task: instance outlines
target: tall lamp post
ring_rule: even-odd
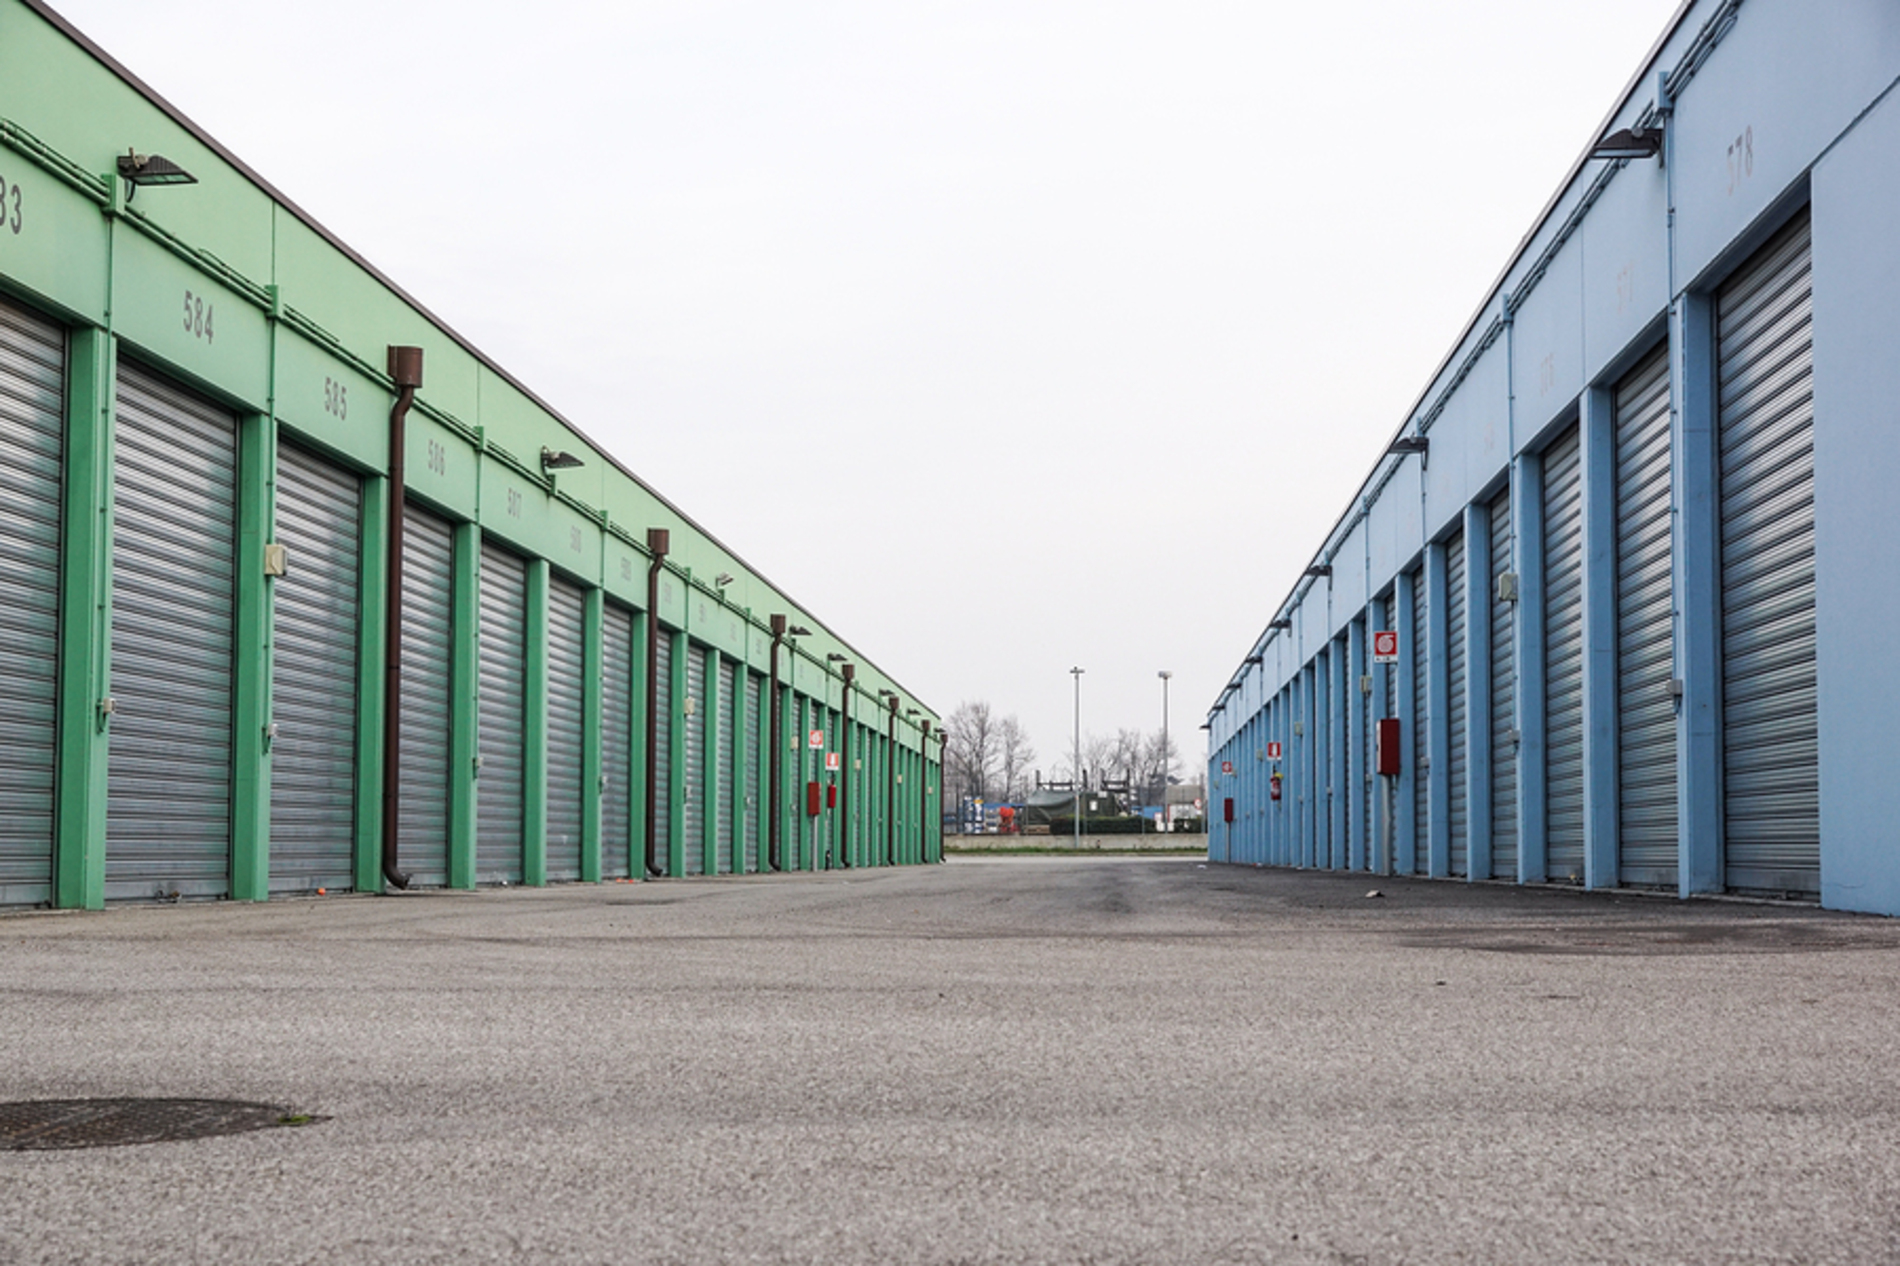
[[[1169,682],[1172,675],[1171,671],[1161,670],[1158,674],[1163,686],[1163,725],[1161,754],[1161,791],[1160,824],[1162,830],[1168,830],[1167,800],[1168,786],[1168,771],[1170,763],[1169,730]]]
[[[1080,678],[1084,671],[1082,667],[1072,667],[1071,671],[1074,682],[1074,737],[1072,783],[1072,791],[1074,795],[1073,835],[1075,848],[1079,853],[1080,841],[1080,826],[1082,806],[1081,794],[1080,735],[1079,719],[1080,715]]]

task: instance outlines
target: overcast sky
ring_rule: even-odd
[[[1352,4],[979,0],[450,3],[433,1],[53,0],[69,20],[935,709],[978,698],[1023,719],[1048,771],[1070,746],[1073,666],[1081,666],[1084,733],[1161,725],[1160,669],[1173,671],[1171,729],[1192,758],[1206,711],[1676,7],[1676,0],[1361,0]]]

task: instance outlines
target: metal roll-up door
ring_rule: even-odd
[[[353,885],[356,800],[356,743],[361,522],[361,479],[291,446],[279,447],[276,483],[276,540],[287,548],[287,573],[274,581],[274,643],[271,719],[277,730],[272,744],[269,885],[271,892],[347,889]]]
[[[1449,685],[1448,726],[1448,818],[1450,830],[1450,874],[1468,875],[1468,812],[1466,778],[1468,766],[1466,684],[1468,667],[1465,643],[1467,613],[1466,588],[1466,548],[1462,532],[1447,543],[1447,672]]]
[[[746,705],[746,791],[744,837],[744,851],[746,871],[756,873],[763,869],[760,860],[761,807],[763,802],[762,769],[763,734],[765,723],[763,678],[748,671]]]
[[[1617,510],[1618,748],[1619,879],[1624,883],[1670,886],[1677,884],[1677,758],[1675,706],[1671,688],[1674,672],[1669,378],[1666,350],[1660,349],[1620,383],[1615,392]]]
[[[129,362],[118,373],[113,557],[112,693],[115,701],[110,732],[105,893],[108,898],[227,894],[230,856],[236,504],[236,429],[234,416]]]
[[[0,747],[0,904],[35,904],[52,900],[55,821],[55,764],[65,340],[62,329],[25,311],[0,302],[0,517],[6,526],[0,533],[0,708],[7,719],[5,745]]]
[[[733,776],[734,744],[738,722],[736,711],[736,662],[723,658],[719,663],[718,684],[718,707],[717,768],[715,781],[717,810],[716,827],[717,872],[723,874],[734,873],[735,829],[733,809]]]
[[[1583,577],[1580,431],[1573,427],[1543,454],[1546,715],[1545,719],[1547,871],[1550,882],[1581,883],[1584,877],[1583,650],[1582,581]]]
[[[482,883],[520,883],[523,875],[526,642],[526,572],[523,560],[486,542],[482,547],[479,588],[480,606],[479,757],[477,847],[477,880]]]
[[[398,849],[400,867],[409,873],[412,886],[439,886],[447,883],[451,770],[451,659],[454,531],[448,522],[409,503],[404,516],[402,632]]]
[[[1412,732],[1411,737],[1414,795],[1412,808],[1414,827],[1415,873],[1425,874],[1429,871],[1430,781],[1439,773],[1431,768],[1430,747],[1429,628],[1427,570],[1422,566],[1411,574],[1413,623],[1409,631],[1413,664]]]
[[[655,621],[651,624],[656,665],[653,699],[649,701],[655,720],[654,785],[651,790],[654,839],[651,846],[662,873],[671,874],[671,811],[673,800],[672,723],[673,697],[671,676],[673,634]]]
[[[705,826],[704,801],[706,774],[705,718],[709,703],[706,697],[706,652],[703,647],[688,643],[686,698],[692,701],[692,709],[685,714],[685,747],[683,783],[684,874],[699,875],[705,872]]]
[[[1363,844],[1360,868],[1370,868],[1372,859],[1377,853],[1377,818],[1374,808],[1375,773],[1376,763],[1374,745],[1375,696],[1357,680],[1351,680],[1348,687],[1348,699],[1359,714],[1360,765],[1361,778],[1353,812],[1358,816]],[[1371,662],[1371,629],[1383,626],[1382,603],[1369,604],[1365,618],[1362,642],[1364,657],[1361,667],[1367,675],[1369,684],[1379,671]]]
[[[579,881],[581,874],[583,821],[584,699],[584,594],[579,587],[555,576],[550,580],[548,596],[547,661],[546,869],[549,881]]]
[[[632,617],[625,609],[610,605],[605,608],[603,622],[602,703],[602,877],[611,879],[631,876],[631,828],[630,795],[633,783],[632,752]]]
[[[1811,893],[1819,891],[1820,832],[1814,502],[1810,228],[1806,215],[1779,233],[1720,293],[1717,300],[1722,577],[1724,855],[1726,883],[1731,888]]]
[[[1499,600],[1499,578],[1512,571],[1513,535],[1510,495],[1506,490],[1493,499],[1490,508],[1491,554],[1487,595],[1490,606],[1491,671],[1490,682],[1491,716],[1491,877],[1512,880],[1517,876],[1517,781],[1516,680],[1513,620],[1516,602]]]

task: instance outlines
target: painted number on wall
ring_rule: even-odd
[[[1556,374],[1554,353],[1546,355],[1540,362],[1538,369],[1539,395],[1547,395],[1556,385]]]
[[[621,573],[623,581],[632,581],[633,577],[633,564],[631,559],[623,556],[621,560]]]
[[[1634,303],[1634,286],[1635,264],[1631,262],[1625,264],[1616,275],[1617,311],[1620,316]]]
[[[426,463],[429,470],[440,475],[446,475],[447,462],[445,446],[438,441],[432,439],[427,442],[426,457]]]
[[[1752,175],[1753,157],[1753,146],[1752,125],[1750,125],[1728,146],[1727,157],[1729,179],[1727,191],[1732,196],[1741,184]]]
[[[347,420],[347,386],[326,376],[324,387],[324,403],[325,411],[341,420]]]
[[[578,527],[570,527],[570,546],[572,551],[578,554],[583,552],[583,531]]]
[[[519,490],[511,488],[506,490],[506,511],[509,517],[519,519],[523,517],[523,498]]]
[[[0,223],[14,235],[19,235],[23,228],[23,196],[21,188],[17,183],[9,181],[4,175],[0,175]]]
[[[202,296],[195,295],[187,289],[183,297],[183,330],[194,337],[208,343],[214,342],[214,313],[212,305]]]

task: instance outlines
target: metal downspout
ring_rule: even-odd
[[[855,664],[846,663],[841,666],[842,681],[842,704],[839,805],[843,836],[839,853],[840,868],[851,868],[851,824],[849,804],[852,766],[850,741],[853,728],[851,702],[855,673]]]
[[[657,795],[659,784],[658,719],[655,703],[658,683],[658,644],[663,632],[658,616],[660,575],[670,546],[670,529],[648,528],[647,539],[650,560],[647,592],[648,630],[646,700],[646,741],[647,771],[645,868],[648,878],[665,877],[665,868],[655,864],[654,851],[657,834],[658,813],[662,811]]]
[[[773,872],[782,871],[782,766],[784,741],[782,711],[782,694],[779,681],[779,655],[782,642],[787,632],[788,616],[773,613],[770,617],[771,642],[770,653],[770,750],[769,773],[768,863]]]
[[[925,719],[921,722],[920,757],[918,774],[919,786],[916,793],[919,800],[918,824],[920,861],[926,863],[930,862],[929,831],[929,792],[931,785],[929,772],[928,745],[931,734],[931,720]]]
[[[387,536],[387,600],[385,644],[384,738],[381,871],[386,881],[396,889],[408,889],[410,876],[399,868],[401,725],[404,572],[403,568],[406,495],[405,472],[406,416],[423,381],[423,352],[420,347],[391,345],[387,349],[387,372],[399,391],[390,416],[388,475],[390,483]]]

